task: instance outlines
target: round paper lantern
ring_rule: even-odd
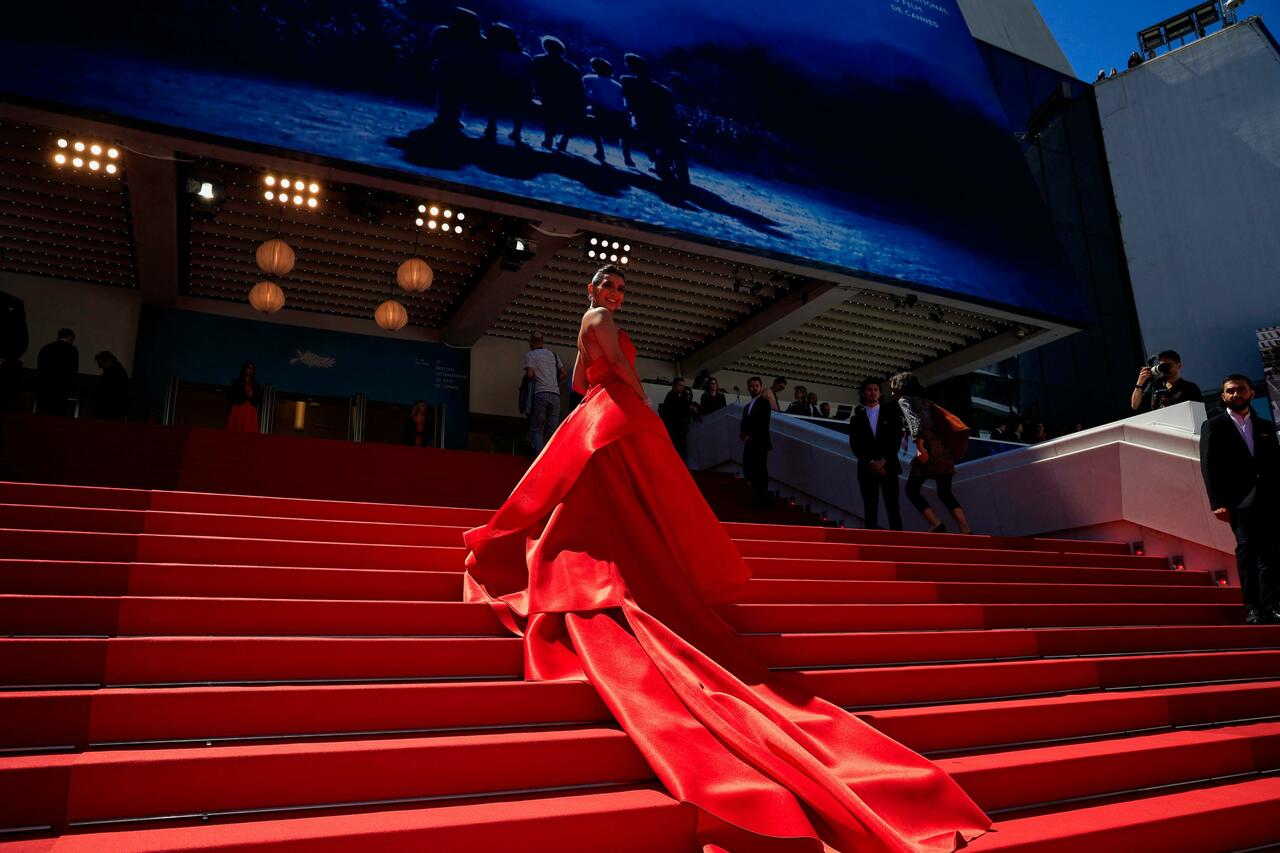
[[[281,309],[285,303],[285,295],[282,289],[276,284],[270,281],[261,281],[250,290],[249,301],[253,308],[263,313],[273,313]]]
[[[295,254],[291,247],[281,239],[276,238],[267,241],[260,245],[256,252],[256,262],[260,269],[269,276],[282,276],[287,274],[295,267]]]
[[[408,320],[407,310],[401,304],[394,300],[386,300],[376,310],[374,316],[375,321],[381,328],[395,332],[405,326]]]
[[[420,293],[429,289],[433,281],[433,270],[425,260],[415,257],[407,260],[399,266],[396,276],[399,286],[408,293]]]

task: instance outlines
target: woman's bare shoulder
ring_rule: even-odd
[[[610,312],[604,307],[589,308],[584,314],[582,320],[583,327],[586,328],[609,324],[612,322]]]

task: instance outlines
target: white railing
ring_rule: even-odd
[[[1227,572],[1234,581],[1234,540],[1228,527],[1212,518],[1201,480],[1198,441],[1206,410],[1201,403],[1186,403],[959,465],[953,487],[977,532],[999,535],[1055,535],[1143,542],[1149,552],[1182,556],[1188,567]],[[771,483],[778,492],[850,526],[862,526],[863,510],[856,480],[856,461],[844,435],[790,417],[776,416],[772,421],[773,452],[769,460]],[[737,433],[743,407],[734,404],[693,426],[689,442],[691,467],[740,472],[741,444]],[[924,529],[924,523],[903,497],[903,517],[909,529]],[[928,487],[924,493],[941,513],[943,509]]]

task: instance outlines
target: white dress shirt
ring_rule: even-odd
[[[878,418],[880,406],[878,404],[874,406],[867,406],[865,409],[869,422],[871,434],[876,437],[878,422]]]
[[[1238,413],[1232,410],[1228,410],[1229,415],[1242,437],[1251,456],[1255,454],[1254,435],[1254,430],[1250,410],[1246,409],[1243,413]]]

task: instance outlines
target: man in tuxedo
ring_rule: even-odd
[[[751,377],[747,384],[751,399],[745,409],[740,428],[740,438],[744,442],[743,461],[743,474],[753,488],[753,506],[764,509],[772,505],[772,498],[770,493],[767,460],[772,447],[770,435],[770,423],[772,408],[763,392],[763,383],[761,377]]]
[[[890,529],[903,530],[899,504],[899,479],[901,468],[898,456],[903,430],[902,415],[897,405],[880,406],[881,390],[877,381],[868,378],[862,384],[860,391],[860,403],[855,409],[850,422],[850,446],[857,460],[857,476],[864,507],[865,528],[878,529],[878,503],[882,494]]]
[[[1250,405],[1254,395],[1250,380],[1241,374],[1232,374],[1223,381],[1221,395],[1226,411],[1206,421],[1202,427],[1200,445],[1202,472],[1211,507],[1216,518],[1230,524],[1236,539],[1236,556],[1248,624],[1280,623],[1280,535],[1275,527],[1280,515],[1280,452],[1275,425],[1258,417]]]

